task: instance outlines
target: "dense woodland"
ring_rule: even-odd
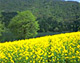
[[[10,30],[8,27],[9,23],[10,23],[11,19],[17,15],[18,15],[19,12],[26,11],[26,10],[31,11],[34,16],[35,16],[37,21],[38,21],[39,25],[39,29],[38,32],[59,32],[68,31],[72,32],[77,31],[80,29],[80,3],[76,2],[72,2],[68,1],[66,2],[63,0],[59,1],[61,0],[55,0],[57,1],[53,0],[0,0],[0,21],[4,24],[6,31],[7,32],[2,33],[2,36],[4,37],[0,37],[1,40],[0,41],[5,41],[14,39],[14,38],[13,34],[14,35]]]

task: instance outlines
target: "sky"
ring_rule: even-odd
[[[68,1],[75,1],[80,2],[80,0],[65,0]]]

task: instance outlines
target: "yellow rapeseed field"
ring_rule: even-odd
[[[49,36],[41,37],[30,39],[16,41],[10,42],[0,43],[0,63],[80,63],[80,32],[73,32],[73,33],[57,34],[58,35]]]

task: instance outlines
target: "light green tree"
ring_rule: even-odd
[[[22,12],[18,12],[18,16],[17,14],[11,21],[8,27],[9,27],[12,32],[13,34],[14,32],[14,36],[15,34],[17,38],[20,39],[24,39],[34,37],[37,33],[37,32],[39,29],[38,21],[36,21],[36,17],[29,11],[24,11]]]

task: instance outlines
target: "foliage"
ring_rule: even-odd
[[[5,28],[3,23],[0,21],[0,36],[2,36],[2,33],[5,32]]]
[[[3,63],[29,63],[27,62],[34,63],[79,63],[80,61],[80,32],[74,32],[72,33],[61,34],[50,36],[48,36],[30,39],[16,41],[3,43],[0,43],[0,63],[2,62]]]
[[[29,11],[22,11],[24,12],[19,12],[18,15],[15,16],[10,22],[9,27],[10,29],[13,33],[18,39],[22,39],[34,37],[36,35],[39,28],[38,22],[36,21],[36,17]]]
[[[6,27],[8,26],[12,18],[16,16],[17,14],[17,12],[1,12],[2,17],[1,18],[2,22],[4,22]]]
[[[80,25],[78,28],[79,32],[80,30]]]
[[[6,41],[10,41],[17,40],[12,32],[7,28],[5,28],[5,32],[2,32],[2,36],[0,36],[0,42],[2,43]]]
[[[77,31],[79,30],[80,22],[80,3],[76,2],[72,2],[68,1],[66,2],[62,0],[6,0],[8,1],[4,0],[0,0],[0,21],[1,19],[2,23],[5,23],[5,27],[8,29],[9,24],[12,19],[13,18],[18,15],[18,12],[16,11],[20,11],[22,12],[28,10],[30,10],[32,13],[36,18],[39,23],[40,28],[41,29],[37,31],[41,33],[54,32],[54,33],[57,32],[62,32],[69,31],[67,32]],[[12,34],[12,38],[14,34],[10,31],[9,31],[5,33],[3,33],[3,38],[1,35],[0,39],[1,38],[0,40],[3,41],[5,41],[2,39],[8,40],[6,39],[12,40],[14,39],[10,38]],[[21,39],[24,37],[19,38]],[[8,36],[10,37],[7,37]]]
[[[6,27],[7,27],[13,16],[14,17],[17,13],[17,11],[24,11],[29,10],[36,16],[38,21],[39,21],[40,29],[38,32],[55,32],[59,30],[60,32],[63,31],[78,31],[78,27],[80,25],[78,18],[80,18],[80,3],[76,2],[67,2],[63,1],[49,0],[7,0],[5,4],[5,0],[0,0],[1,1],[0,4],[0,9],[2,12],[3,18],[5,18],[1,21],[5,22]],[[76,25],[75,22],[76,20],[76,23],[78,23],[78,25],[78,26]],[[55,31],[55,30],[57,26],[58,30]]]

